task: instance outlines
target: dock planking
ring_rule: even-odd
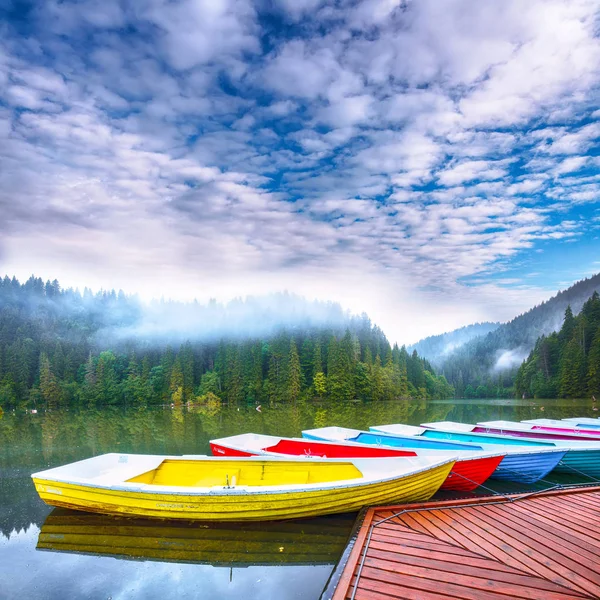
[[[513,598],[536,600],[600,599],[600,573],[596,565],[600,564],[600,486],[581,488],[552,490],[530,494],[516,494],[500,498],[496,496],[398,506],[373,507],[367,510],[331,600],[437,599],[460,600],[506,600]]]

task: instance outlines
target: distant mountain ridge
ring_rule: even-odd
[[[488,396],[502,395],[502,391],[513,386],[516,370],[533,349],[539,337],[560,330],[566,309],[570,306],[574,314],[578,314],[585,303],[595,291],[600,292],[600,273],[578,282],[523,314],[485,334],[474,337],[450,353],[442,361],[437,361],[423,348],[417,353],[431,361],[455,388],[458,396],[468,395],[468,386],[473,390],[482,387],[477,394],[482,397]],[[427,341],[422,339],[415,347]],[[447,337],[457,332],[450,332]]]
[[[406,348],[410,353],[415,349],[420,356],[426,356],[432,365],[440,365],[454,351],[463,346],[474,338],[483,336],[497,329],[502,323],[484,322],[473,324],[445,333],[425,338]]]

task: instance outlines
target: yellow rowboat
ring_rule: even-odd
[[[161,456],[112,453],[103,455],[33,474],[32,478],[39,496],[49,505],[92,512],[172,519],[235,521],[255,521],[296,518],[354,511],[369,505],[427,500],[437,491],[453,467],[456,458],[451,454],[442,458],[416,457],[364,459],[314,459],[282,457],[260,457],[237,458],[197,456]]]
[[[58,509],[54,509],[41,527],[36,549],[40,550],[113,557],[128,560],[153,560],[157,561],[202,564],[224,567],[242,567],[254,565],[334,565],[342,554],[355,520],[354,514],[287,521],[237,523],[209,523],[128,518]]]

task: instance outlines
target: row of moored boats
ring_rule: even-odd
[[[248,433],[210,441],[213,457],[197,455],[171,456],[123,454],[106,454],[31,475],[41,498],[50,505],[103,513],[150,517],[231,521],[285,519],[353,511],[371,505],[426,501],[439,490],[472,491],[492,478],[527,484],[541,480],[552,471],[560,471],[600,480],[600,418],[572,418],[563,420],[539,419],[521,422],[495,421],[472,424],[449,422],[426,423],[419,426],[396,424],[374,426],[365,431],[341,427],[327,427],[303,431],[300,439]]]

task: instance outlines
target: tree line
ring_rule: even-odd
[[[560,331],[539,338],[527,359],[518,370],[515,382],[515,391],[518,396],[553,398],[577,398],[593,396],[600,396],[600,295],[596,291],[584,304],[580,313],[575,317],[570,306],[566,309],[562,326]]]
[[[6,277],[0,281],[0,407],[34,407],[183,404],[198,402],[255,403],[283,403],[319,398],[340,402],[356,400],[390,400],[400,398],[444,398],[452,396],[453,390],[444,377],[437,376],[430,364],[415,352],[409,354],[404,347],[391,346],[382,332],[365,315],[328,326],[302,325],[287,326],[266,336],[216,339],[191,339],[177,344],[166,338],[161,340],[118,336],[119,328],[125,329],[139,320],[143,308],[137,300],[115,291],[93,292],[62,289],[58,281],[46,282],[34,277],[22,284],[14,278]],[[105,335],[109,326],[112,338]]]
[[[504,397],[513,397],[519,391],[515,389],[515,381],[518,370],[522,361],[541,335],[549,335],[560,328],[565,310],[569,307],[577,314],[594,292],[600,290],[600,273],[578,282],[569,288],[558,293],[555,296],[484,335],[478,336],[451,352],[444,360],[434,364],[439,373],[443,374],[455,389],[457,397],[485,398]],[[503,361],[498,360],[504,353],[512,359]],[[419,351],[426,356],[425,351],[417,345]]]

